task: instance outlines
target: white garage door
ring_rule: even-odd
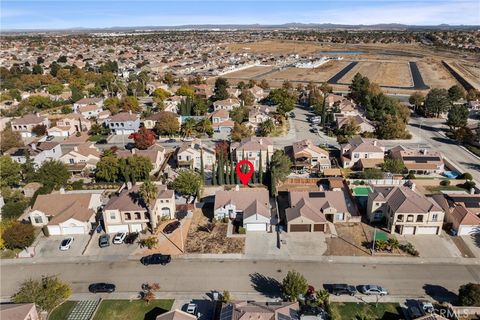
[[[128,225],[114,225],[112,226],[108,226],[107,229],[107,233],[127,232],[127,233],[129,232],[128,227]]]
[[[72,226],[70,227],[63,227],[62,230],[64,235],[85,234],[86,233],[85,230],[85,228],[81,226]]]
[[[59,226],[47,226],[48,231],[49,235],[61,235],[61,231]]]
[[[405,226],[403,228],[403,235],[410,235],[414,234],[415,227],[411,227]]]
[[[480,226],[462,226],[459,231],[458,235],[469,235],[473,234],[480,233]]]
[[[133,224],[131,225],[130,226],[130,232],[138,232],[142,231],[142,225],[140,224]]]
[[[425,234],[432,235],[437,234],[438,228],[439,227],[417,227],[416,234]]]
[[[249,231],[266,231],[267,227],[267,225],[265,224],[247,224],[246,226],[246,230]]]

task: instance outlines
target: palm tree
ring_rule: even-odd
[[[399,241],[395,238],[389,238],[387,241],[388,244],[390,248],[390,252],[391,250],[392,252],[397,249],[399,248]]]
[[[193,135],[195,126],[195,120],[191,119],[188,119],[187,121],[183,123],[181,129],[182,135],[184,135],[186,137],[190,137]]]
[[[261,122],[260,129],[262,136],[267,136],[275,129],[275,125],[272,119],[267,119],[267,120],[262,123]]]
[[[150,204],[157,198],[157,189],[154,183],[153,184],[150,180],[146,180],[140,187],[139,189],[139,193],[148,211],[150,216],[150,220],[152,225],[152,229],[157,227],[156,226],[156,217],[152,216],[151,208]]]

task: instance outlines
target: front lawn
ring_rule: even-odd
[[[108,135],[93,135],[91,136],[90,136],[88,140],[92,142],[97,142],[102,140],[106,140],[108,137]]]
[[[375,303],[331,303],[331,311],[333,319],[344,320],[357,320],[363,319],[362,316],[368,319],[394,320],[398,320],[402,319],[400,307],[397,303],[378,303],[377,307],[375,307]]]
[[[156,319],[157,316],[170,310],[173,304],[174,300],[154,300],[148,303],[142,300],[103,300],[100,305],[98,310],[95,315],[94,320],[144,320]]]
[[[66,301],[63,303],[51,312],[50,317],[49,315],[48,320],[64,320],[68,318],[68,316],[71,312],[77,303],[76,301]]]

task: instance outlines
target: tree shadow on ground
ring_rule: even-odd
[[[271,277],[266,276],[259,273],[254,273],[249,275],[251,280],[252,286],[256,291],[262,294],[267,297],[272,298],[281,297],[281,283],[277,280]]]
[[[159,307],[154,307],[154,308],[145,314],[144,320],[154,320],[158,317],[157,316],[167,312],[168,310],[163,309]]]
[[[435,300],[441,302],[448,302],[453,304],[457,302],[458,297],[455,293],[450,291],[444,287],[439,285],[425,284],[423,288],[426,294]]]

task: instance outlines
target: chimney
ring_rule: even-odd
[[[31,146],[32,150],[35,150],[36,152],[37,148],[36,142],[32,142],[30,145],[30,148]]]
[[[127,183],[127,190],[133,189],[132,188],[132,183],[133,182],[129,181]]]
[[[74,146],[74,150],[73,148],[74,151],[78,151],[78,146]]]
[[[416,187],[415,183],[412,182],[410,186],[411,190],[414,191],[415,191]]]
[[[374,146],[377,146],[377,142],[378,144],[377,140],[374,140],[373,143]]]
[[[425,155],[427,154],[427,149],[422,149],[421,152],[424,156]]]
[[[240,188],[238,184],[235,186],[235,191],[239,191]]]
[[[65,194],[65,190],[62,186],[62,188],[60,188],[59,193],[61,194]]]

